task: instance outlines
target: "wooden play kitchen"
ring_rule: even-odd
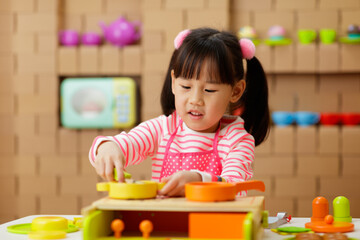
[[[155,197],[149,198],[149,195],[140,198],[137,192],[133,197],[119,195],[118,190],[111,190],[111,184],[103,189],[109,191],[109,196],[94,202],[82,210],[84,216],[83,229],[83,240],[95,240],[116,239],[113,232],[114,220],[121,220],[121,239],[144,239],[138,227],[146,220],[152,223],[150,239],[164,240],[169,239],[235,239],[254,240],[261,239],[263,229],[262,225],[264,205],[264,196],[244,197],[236,196],[237,192],[254,189],[265,191],[265,185],[259,181],[250,181],[241,184],[223,183],[208,184],[204,183],[194,183],[186,185],[185,198],[171,198]],[[134,183],[112,183],[116,184],[126,184],[138,187],[159,187],[157,183],[152,183],[139,181]],[[199,199],[199,192],[204,198]],[[110,190],[117,194],[111,194]],[[219,198],[219,195],[225,196]]]

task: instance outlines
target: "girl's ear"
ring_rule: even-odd
[[[230,102],[233,103],[237,102],[240,99],[244,92],[246,87],[246,83],[244,79],[243,79],[239,81],[238,81],[235,86],[234,86],[232,91],[232,95],[230,99]]]
[[[172,68],[171,73],[172,84],[171,85],[172,89],[172,93],[175,95],[174,91],[175,83],[175,79],[176,79],[174,74],[174,70]]]

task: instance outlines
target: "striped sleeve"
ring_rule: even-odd
[[[90,150],[89,154],[89,158],[92,165],[94,165],[97,149],[100,144],[105,141],[111,141],[117,144],[121,150],[125,157],[126,162],[125,166],[137,164],[141,162],[148,156],[152,156],[156,151],[159,143],[161,139],[163,128],[163,120],[164,116],[160,116],[160,117],[146,121],[131,130],[129,133],[123,132],[115,136],[99,136],[95,138]]]
[[[254,152],[255,144],[253,136],[247,133],[245,134],[236,134],[241,136],[233,136],[233,138],[238,138],[232,145],[227,156],[223,161],[223,170],[221,176],[228,182],[235,182],[246,181],[250,179],[253,175],[252,164],[254,160]]]

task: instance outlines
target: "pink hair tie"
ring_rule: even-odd
[[[253,42],[249,39],[245,38],[243,38],[239,40],[239,42],[243,56],[245,59],[249,60],[253,58],[255,54],[255,46]]]
[[[184,30],[178,33],[178,34],[174,40],[174,43],[175,49],[179,49],[182,44],[183,40],[189,35],[191,31],[189,29],[185,29],[187,30]]]

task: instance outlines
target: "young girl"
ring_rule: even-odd
[[[236,182],[249,180],[253,174],[251,166],[254,159],[254,148],[266,138],[269,128],[268,91],[266,77],[259,61],[254,56],[255,47],[249,39],[238,40],[233,34],[208,28],[193,29],[180,32],[175,40],[175,49],[171,59],[166,78],[162,89],[161,102],[164,115],[144,122],[127,133],[123,132],[118,135],[106,137],[100,136],[95,139],[90,150],[89,157],[98,174],[109,181],[113,181],[113,169],[116,168],[120,181],[124,181],[123,172],[128,165],[138,164],[148,156],[152,157],[152,180],[166,182],[165,186],[158,194],[173,196],[184,196],[184,185],[189,182],[200,181],[217,181]],[[241,117],[224,114],[234,111],[241,108]],[[244,80],[244,73],[243,58],[246,58],[247,72]]]

